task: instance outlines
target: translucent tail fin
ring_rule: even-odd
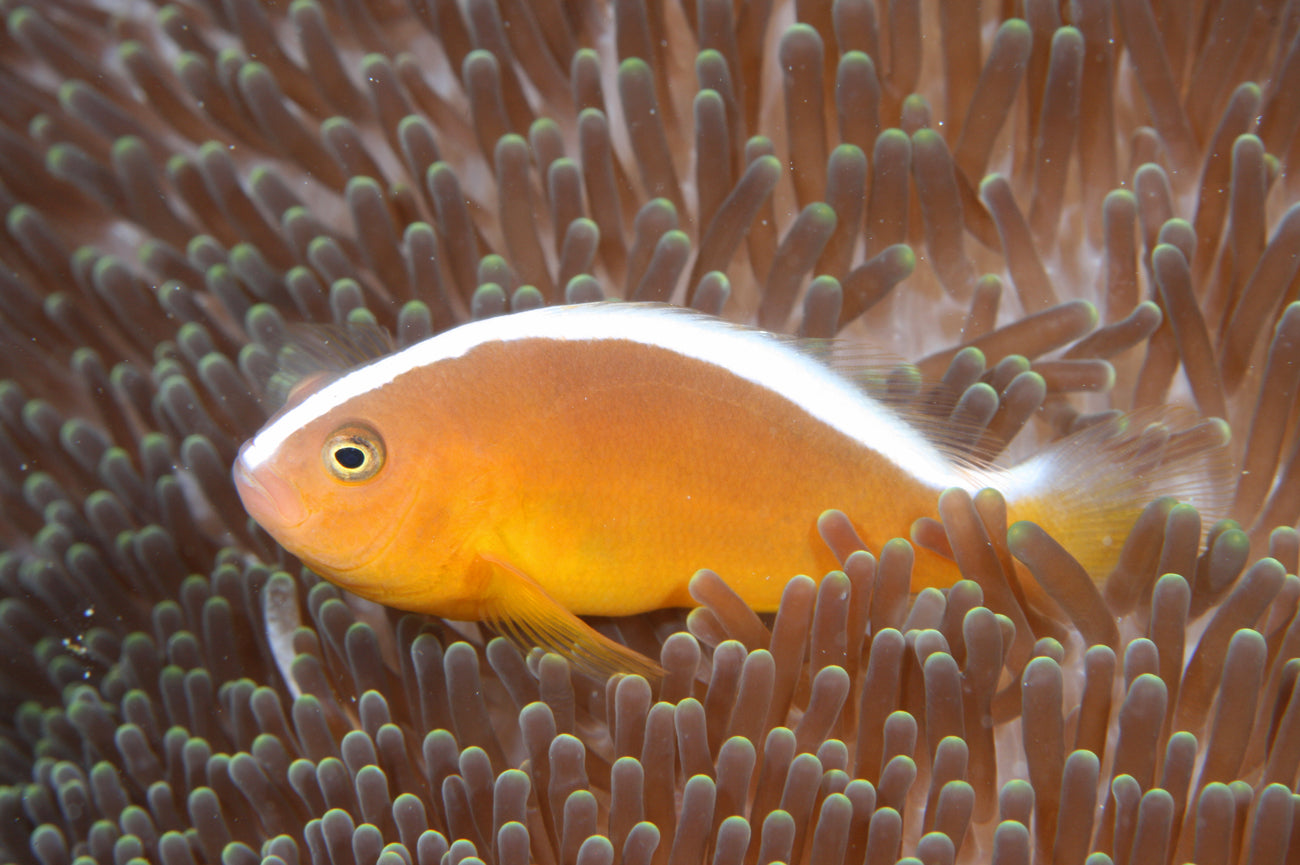
[[[1009,520],[1031,520],[1042,527],[1085,567],[1096,582],[1105,578],[1114,567],[1131,526],[1148,502],[1166,495],[1198,507],[1206,528],[1227,514],[1234,478],[1227,423],[1216,418],[1199,420],[1188,411],[1167,407],[1156,410],[1144,410],[1096,424],[1061,440],[1010,471],[1001,488],[1008,501]]]

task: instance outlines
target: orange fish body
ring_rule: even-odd
[[[786,581],[794,574],[820,575],[839,565],[815,532],[818,514],[835,505],[861,517],[859,528],[875,550],[891,537],[907,534],[915,517],[932,511],[937,494],[856,441],[790,407],[765,388],[664,349],[618,340],[564,343],[537,339],[488,345],[438,374],[425,369],[412,375],[412,404],[420,392],[435,413],[475,419],[452,458],[471,468],[461,482],[481,508],[464,513],[458,526],[423,523],[418,507],[411,513],[412,536],[467,538],[466,550],[491,555],[532,576],[557,603],[578,614],[626,615],[664,607],[692,605],[686,584],[700,566],[715,569],[756,610],[775,610]],[[936,572],[918,571],[925,584],[951,584],[951,565],[934,556]],[[415,410],[406,425],[413,432],[432,420]]]
[[[465,325],[354,371],[285,409],[242,449],[234,477],[250,513],[288,549],[328,579],[362,596],[395,607],[457,619],[490,620],[522,639],[564,649],[595,635],[573,615],[624,615],[692,603],[686,586],[699,567],[713,568],[756,611],[775,610],[787,581],[797,573],[818,577],[839,565],[816,533],[817,516],[830,507],[846,511],[871,550],[908,533],[916,518],[933,514],[943,488],[997,486],[998,470],[969,468],[950,460],[898,416],[787,340],[668,308],[635,303],[542,309]],[[920,549],[912,588],[950,585],[960,576],[952,562]],[[619,666],[599,647],[591,666]],[[1025,485],[1003,471],[1006,486]]]

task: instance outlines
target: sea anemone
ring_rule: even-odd
[[[1300,147],[1300,8],[1296,4],[1104,2],[812,2],[496,0],[185,0],[170,4],[60,0],[38,6],[6,2],[0,109],[0,511],[0,859],[44,865],[378,863],[717,863],[1279,863],[1300,861],[1300,532],[1300,187],[1287,168]],[[694,575],[695,609],[597,623],[608,634],[661,660],[664,680],[586,678],[558,656],[520,650],[478,626],[403,615],[359,601],[311,574],[246,519],[227,475],[236,448],[268,415],[277,354],[295,323],[382,324],[403,346],[470,318],[602,297],[675,302],[810,338],[873,344],[914,360],[886,382],[903,399],[926,387],[935,413],[975,431],[971,452],[1013,458],[1122,412],[1181,402],[1230,424],[1240,476],[1221,515],[1161,497],[1141,512],[1103,585],[1034,523],[1009,525],[999,494],[947,492],[911,539],[954,558],[965,580],[910,595],[911,544],[865,550],[842,513],[826,512],[817,525],[842,570],[790,580],[776,616],[758,617],[710,570]],[[1213,421],[1150,425],[1152,446],[1198,448]]]

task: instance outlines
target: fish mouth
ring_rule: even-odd
[[[308,517],[307,509],[301,496],[295,488],[269,468],[249,469],[242,457],[242,453],[233,466],[233,475],[236,488],[246,510],[259,524],[273,532],[278,529],[292,529],[302,524]]]

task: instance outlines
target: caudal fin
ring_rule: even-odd
[[[1103,580],[1115,566],[1127,534],[1144,507],[1155,498],[1170,496],[1195,506],[1202,515],[1202,524],[1207,527],[1227,514],[1234,477],[1227,424],[1219,419],[1198,420],[1185,411],[1168,407],[1156,410],[1143,410],[1095,425],[1068,436],[1008,472],[1007,483],[1002,486],[1011,520],[1030,520],[1038,524],[1082,564],[1095,581]]]

